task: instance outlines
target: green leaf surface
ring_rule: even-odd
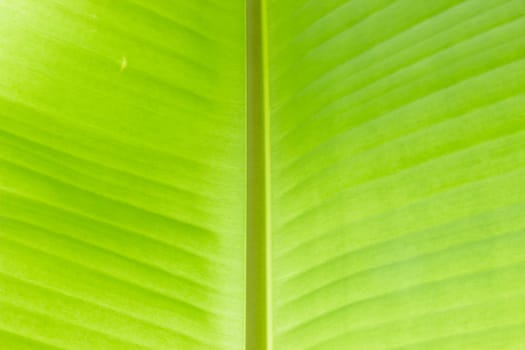
[[[0,0],[0,349],[87,350],[99,349],[400,350],[524,350],[525,344],[525,1],[513,0]]]
[[[171,1],[9,0],[0,2],[0,343],[1,349],[240,349],[244,347],[245,163],[245,60],[244,3],[240,1]]]
[[[269,1],[269,67],[271,104],[273,325],[274,349],[522,349],[525,345],[525,101],[525,3],[521,1],[455,1],[372,0],[289,1]]]

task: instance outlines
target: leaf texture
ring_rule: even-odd
[[[265,271],[271,271],[269,287],[265,276],[250,276],[271,290],[272,306],[263,310],[272,325],[271,346],[275,349],[371,349],[523,349],[525,342],[525,5],[522,0],[300,0],[260,0],[261,23],[257,63],[262,122],[259,160],[264,160],[261,199],[271,194],[271,203],[250,203],[263,222],[270,207],[271,228],[259,247]],[[246,322],[245,307],[261,308],[246,304],[247,167],[247,60],[245,0],[2,0],[0,8],[0,349],[245,349]]]
[[[525,3],[521,1],[455,1],[369,0],[285,1],[268,0],[268,34],[270,102],[271,110],[273,323],[274,349],[522,349],[525,345],[525,103]]]
[[[93,0],[1,0],[0,4],[0,349],[240,349],[244,347],[245,137],[245,18],[243,1]]]

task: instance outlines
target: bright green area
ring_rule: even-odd
[[[0,0],[0,349],[97,349],[352,350],[513,350],[525,347],[525,1],[519,0],[99,0]]]
[[[523,349],[525,341],[525,1],[499,1],[329,0],[323,1],[269,0],[269,41],[272,169],[273,309],[274,349],[299,350],[309,349],[344,350],[414,349],[464,350]]]
[[[244,349],[245,186],[245,14],[245,1],[143,0],[0,0],[0,349]]]

